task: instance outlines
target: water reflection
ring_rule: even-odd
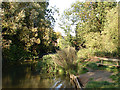
[[[24,65],[18,65],[16,66],[12,66],[8,68],[3,68],[2,83],[2,87],[5,88],[71,88],[72,86],[69,81],[69,78],[64,76],[59,76],[53,75],[41,74],[41,76],[39,72],[35,70],[36,71],[31,71],[31,66],[27,65],[28,66]]]

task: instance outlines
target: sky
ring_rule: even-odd
[[[49,0],[49,5],[51,6],[55,6],[60,9],[59,10],[60,16],[64,11],[65,9],[70,8],[71,4],[77,1],[78,0]],[[59,17],[58,20],[57,19],[55,25],[54,29],[57,33],[57,31],[61,32],[62,35],[65,35],[63,30],[59,27],[58,22],[59,24]],[[78,1],[82,1],[84,0],[80,0]]]
[[[49,6],[55,6],[60,9],[59,10],[60,16],[64,11],[65,9],[70,8],[71,4],[77,1],[81,1],[81,2],[85,0],[49,0]],[[57,33],[57,31],[62,32],[60,33],[64,36],[65,35],[63,30],[59,27],[58,22],[59,24],[59,17],[58,20],[57,19],[55,25],[54,29]],[[120,1],[120,0],[116,0],[117,2]],[[56,18],[56,15],[55,16]],[[73,35],[74,35],[74,34],[73,33]]]

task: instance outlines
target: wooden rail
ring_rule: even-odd
[[[102,62],[96,64],[98,65],[102,65],[113,66],[120,67],[119,63],[120,61],[119,59],[114,59],[108,58],[96,57]],[[116,66],[115,64],[104,64],[103,61],[107,61],[110,62],[108,61],[116,62]]]

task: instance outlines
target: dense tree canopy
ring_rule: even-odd
[[[95,49],[111,53],[116,52],[119,47],[118,46],[118,32],[117,34],[118,28],[118,16],[118,6],[116,2],[81,2],[77,1],[71,5],[71,8],[65,10],[63,14],[60,19],[62,21],[58,24],[64,31],[66,35],[66,36],[62,37],[60,33],[53,30],[55,22],[54,14],[59,11],[55,8],[48,8],[49,2],[19,2],[2,2],[2,33],[3,41],[2,45],[3,51],[2,49],[3,55],[3,59],[8,61],[17,60],[23,60],[27,57],[32,57],[32,58],[37,56],[41,57],[42,55],[46,53],[55,52],[57,47],[64,48],[68,46],[72,46],[76,48],[76,50],[78,50],[84,48],[88,49],[89,48]],[[72,36],[72,33],[75,33],[75,36]],[[58,43],[57,45],[57,41],[59,41]]]
[[[68,41],[71,43],[68,45],[76,47],[77,50],[81,48],[91,48],[99,50],[103,50],[103,51],[111,53],[117,50],[118,46],[118,12],[117,8],[118,8],[117,2],[106,2],[108,1],[100,2],[81,2],[77,1],[77,2],[72,4],[70,8],[64,11],[64,13],[61,17],[60,27],[64,30],[68,38],[66,41]],[[75,36],[71,38],[71,32],[73,32],[73,27],[74,29]]]
[[[20,2],[21,3],[15,2],[3,2],[2,5],[3,14],[2,19],[3,20],[2,25],[3,46],[3,58],[6,59],[14,60],[18,60],[25,57],[42,56],[43,53],[47,53],[53,51],[55,51],[55,46],[53,42],[56,41],[57,38],[55,33],[53,30],[53,28],[55,20],[53,16],[54,13],[52,9],[48,9],[49,2],[24,2],[26,3]]]

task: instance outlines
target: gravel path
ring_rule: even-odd
[[[78,76],[80,80],[84,87],[87,83],[87,82],[91,80],[92,79],[94,81],[102,81],[115,82],[110,78],[109,77],[113,74],[109,72],[104,70],[95,70],[93,71],[92,69],[88,68],[89,72],[86,73],[79,76]]]

